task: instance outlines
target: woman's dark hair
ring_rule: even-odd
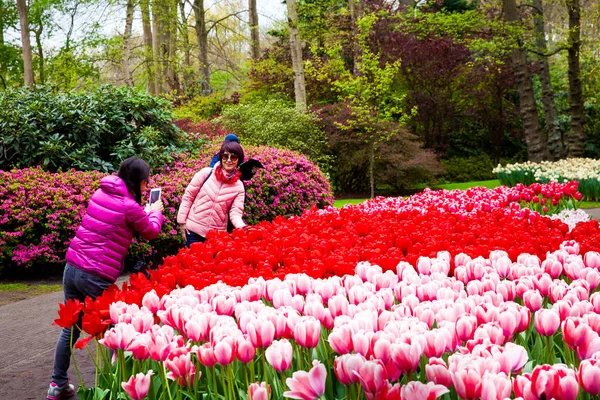
[[[122,162],[117,174],[125,183],[129,191],[140,205],[142,200],[141,187],[141,182],[149,180],[150,169],[149,165],[142,159],[135,157],[130,157]]]
[[[226,141],[228,142],[224,142],[219,152],[219,162],[220,160],[221,162],[223,153],[227,152],[238,156],[238,165],[244,162],[244,151],[242,147],[239,143],[231,141]]]

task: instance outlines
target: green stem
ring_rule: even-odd
[[[546,336],[549,356],[550,360],[549,364],[552,365],[556,364],[555,363],[555,358],[553,345],[553,341],[551,336]]]
[[[73,333],[75,328],[79,329],[80,328],[76,325],[71,327],[70,334],[70,349],[71,355],[73,362],[74,367],[76,371],[80,385],[85,389],[84,383],[82,379],[81,374],[78,367],[76,358],[74,354],[73,347]]]
[[[169,399],[172,400],[172,396],[170,390],[170,386],[168,380],[166,376],[166,367],[164,363],[161,363],[161,378],[163,381],[163,395],[165,392],[165,388]]]
[[[283,371],[281,371],[280,374],[282,385],[282,391],[281,396],[283,396],[283,394],[285,391],[286,385],[286,381],[285,372]]]
[[[226,386],[224,368],[226,367],[222,366],[220,368],[221,373],[221,377],[223,388],[223,394],[226,398],[227,397],[228,391],[228,386]]]

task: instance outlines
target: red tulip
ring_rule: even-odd
[[[68,299],[64,304],[60,303],[58,313],[60,317],[54,320],[53,325],[57,325],[63,328],[69,328],[73,326],[78,321],[83,305],[79,300],[75,299]]]

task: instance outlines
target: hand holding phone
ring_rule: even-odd
[[[153,188],[152,190],[151,188],[150,195],[149,204],[152,204],[160,200],[161,194],[161,188]]]

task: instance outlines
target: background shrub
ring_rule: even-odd
[[[56,93],[46,87],[11,89],[0,93],[0,169],[21,168],[39,166],[51,171],[71,169],[110,171],[115,171],[123,160],[133,154],[144,154],[153,166],[169,161],[172,153],[182,151],[199,142],[187,143],[183,134],[172,122],[172,113],[168,101],[125,87],[102,86],[90,92],[72,92]]]
[[[217,92],[206,96],[197,95],[190,100],[175,109],[174,112],[175,117],[179,119],[188,119],[194,122],[207,121],[220,115],[224,106],[239,103],[239,94],[233,93],[231,97],[224,97],[222,93]]]
[[[445,171],[442,176],[445,181],[452,182],[462,182],[488,180],[496,179],[496,175],[492,171],[495,166],[489,156],[482,154],[478,156],[468,157],[454,157],[449,159],[441,160],[443,166]]]
[[[47,172],[38,167],[8,172],[0,171],[0,274],[3,266],[9,268],[3,275],[22,272],[25,267],[33,268],[40,274],[55,274],[62,271],[65,252],[80,223],[90,197],[99,186],[99,182],[105,174],[98,172],[81,172],[72,170],[62,173]],[[246,186],[247,198],[244,218],[249,223],[273,219],[280,214],[286,217],[300,214],[313,205],[321,207],[333,204],[333,198],[328,181],[318,168],[304,156],[290,151],[264,147],[244,146],[247,155],[260,160],[266,166]],[[165,206],[163,230],[156,240],[132,245],[128,256],[129,262],[138,255],[147,255],[156,262],[166,255],[173,254],[184,244],[176,225],[176,214],[184,191],[194,174],[208,163],[218,146],[214,145],[193,156],[175,156],[175,161],[152,176],[150,187],[162,187],[162,198]]]
[[[289,149],[305,155],[314,162],[325,172],[329,171],[330,158],[328,154],[326,136],[317,124],[318,120],[316,116],[310,112],[305,113],[297,111],[292,103],[281,100],[272,99],[264,101],[258,101],[251,104],[242,104],[224,108],[220,121],[226,128],[240,137],[242,145],[262,145]]]

